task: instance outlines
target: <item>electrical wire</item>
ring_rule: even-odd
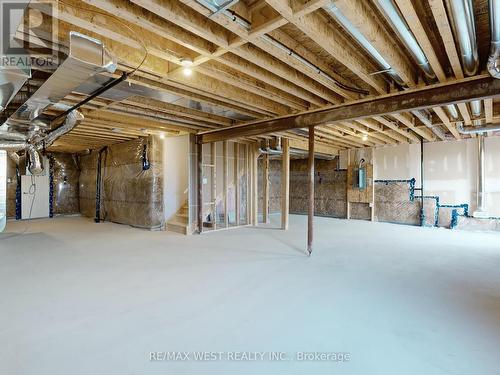
[[[125,22],[118,17],[114,15],[97,9],[93,10],[86,8],[73,4],[68,3],[63,0],[59,0],[59,4],[60,3],[69,7],[84,11],[85,12],[93,14],[99,14],[109,18],[113,19],[119,23],[126,28],[129,33],[129,37],[133,39],[138,43],[139,43],[144,50],[144,55],[142,60],[139,65],[135,67],[132,71],[127,73],[128,78],[133,75],[142,67],[149,55],[149,51],[146,45],[143,40],[137,37],[137,33]]]

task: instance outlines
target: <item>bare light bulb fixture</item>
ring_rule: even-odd
[[[189,58],[182,58],[180,61],[180,62],[183,67],[183,74],[187,77],[191,76],[193,71],[192,72],[193,61]]]
[[[362,140],[364,141],[368,141],[368,135],[367,134],[363,134],[362,136]]]

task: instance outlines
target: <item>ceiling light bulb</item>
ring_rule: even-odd
[[[193,71],[192,70],[191,68],[187,67],[186,66],[183,70],[183,74],[187,77],[191,76]]]
[[[367,134],[363,134],[362,137],[362,139],[363,141],[367,141],[368,139],[368,135]]]
[[[191,67],[193,64],[193,60],[192,60],[189,58],[181,58],[180,61],[181,65],[185,67]]]
[[[165,138],[165,134],[164,133],[160,133],[160,138],[163,139]]]

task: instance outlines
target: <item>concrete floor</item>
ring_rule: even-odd
[[[8,223],[8,234],[0,235],[0,374],[18,375],[97,374],[350,374],[500,374],[500,235],[320,218],[316,218],[316,245],[312,258],[304,255],[306,216],[292,216],[290,232],[261,228],[246,228],[189,237],[163,232],[147,232],[109,223],[96,224],[80,217]],[[225,352],[221,361],[150,361],[150,352],[202,351]],[[295,360],[296,352],[348,352],[351,360],[344,362]],[[238,351],[286,353],[286,361],[230,361],[227,356],[236,356]]]

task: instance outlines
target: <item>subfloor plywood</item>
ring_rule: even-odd
[[[188,237],[167,232],[150,232],[110,223],[97,224],[80,217],[8,223],[8,233],[0,236],[0,344],[0,373],[21,375],[70,374],[273,374],[500,374],[500,318],[500,235],[315,217],[315,247],[311,258],[305,255],[307,217],[291,215],[289,232],[260,227],[249,227]],[[210,362],[176,361],[149,362],[151,351],[239,351],[286,352],[292,359],[296,352],[350,352],[351,361],[343,363],[316,361]]]

